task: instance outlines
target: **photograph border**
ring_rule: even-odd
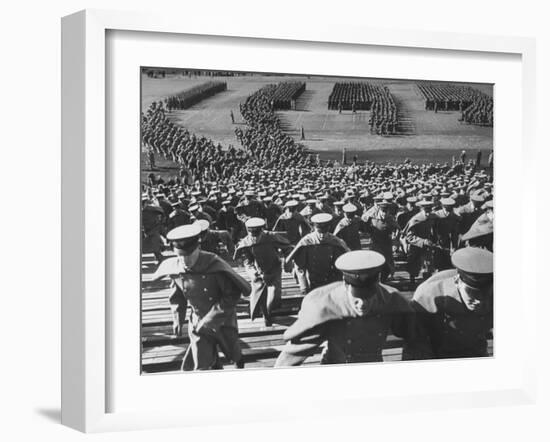
[[[62,423],[78,430],[90,432],[187,425],[182,416],[136,413],[107,413],[106,397],[110,387],[106,373],[109,358],[108,329],[109,307],[107,298],[109,279],[108,234],[108,177],[106,123],[109,117],[105,106],[109,87],[106,77],[106,32],[110,30],[153,32],[336,43],[388,47],[436,49],[446,51],[471,51],[521,55],[523,91],[522,145],[520,151],[526,171],[530,161],[535,162],[535,40],[528,38],[414,31],[379,29],[333,25],[329,29],[319,24],[298,28],[280,23],[259,26],[245,21],[220,22],[208,17],[197,17],[193,22],[182,25],[175,16],[144,13],[85,10],[62,19],[62,351]],[[533,403],[536,389],[534,345],[532,341],[522,351],[527,372],[522,389],[486,393],[485,404]],[[444,403],[461,402],[451,395],[439,395],[437,399],[427,397],[416,400],[420,409],[435,408]],[[388,410],[398,398],[382,398]],[[526,204],[535,201],[535,193],[528,195],[525,188]],[[362,404],[365,412],[373,407],[369,404]],[[536,301],[535,290],[527,295]],[[521,265],[522,274],[526,274],[526,265]]]

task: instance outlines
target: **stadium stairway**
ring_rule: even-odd
[[[152,274],[156,268],[156,262],[153,256],[145,253],[142,257],[141,331],[142,373],[152,373],[178,371],[181,365],[181,361],[189,343],[186,326],[182,336],[175,336],[172,332],[172,318],[168,301],[169,290],[169,280],[151,281]],[[265,326],[262,318],[251,320],[249,313],[249,303],[247,299],[242,298],[237,307],[240,340],[246,368],[273,367],[276,359],[284,344],[283,333],[295,320],[303,298],[299,293],[299,287],[291,274],[283,273],[282,284],[282,304],[274,311],[273,326]],[[401,360],[401,340],[394,336],[390,336],[383,352],[384,361]],[[403,291],[406,296],[411,297],[408,276],[403,269],[404,262],[397,261],[397,270],[391,284]],[[319,364],[321,348],[317,354],[309,358],[304,365]],[[244,268],[228,260],[238,273],[246,279]],[[220,355],[226,368],[234,368],[224,358]]]
[[[182,359],[189,344],[186,325],[182,336],[175,336],[172,332],[172,317],[168,300],[170,289],[168,280],[151,281],[151,277],[157,266],[153,255],[143,254],[142,258],[141,333],[142,374],[180,371]],[[247,298],[241,299],[237,305],[237,312],[240,341],[246,368],[265,368],[272,367],[284,344],[283,333],[296,319],[303,297],[299,293],[299,287],[291,274],[283,273],[282,284],[282,303],[274,312],[272,326],[265,326],[262,317],[251,321],[249,313],[249,303]],[[411,287],[408,278],[408,273],[404,270],[405,262],[397,259],[395,275],[388,283],[399,289],[407,298],[411,299],[415,287]],[[383,351],[383,361],[400,361],[402,353],[402,340],[390,334]],[[315,355],[307,359],[304,365],[314,365],[320,363],[321,348]],[[227,259],[236,271],[246,279],[244,268]],[[233,364],[226,360],[220,352],[221,361],[226,369],[234,369]],[[492,353],[492,339],[489,348]]]
[[[286,115],[282,112],[293,112],[291,111],[286,111],[280,112],[281,111],[277,112],[277,117],[279,120],[280,127],[286,134],[294,136],[299,136],[300,132],[299,128],[296,128]]]
[[[307,89],[297,98],[296,103],[296,111],[305,111],[309,110],[309,106],[314,95],[315,95],[316,91]]]
[[[393,83],[387,85],[387,86],[391,93],[397,107],[398,115],[398,134],[405,135],[411,135],[416,134],[416,129],[412,115],[412,111],[416,110],[416,106],[410,104],[419,101],[419,98],[415,90],[414,84],[407,84]]]

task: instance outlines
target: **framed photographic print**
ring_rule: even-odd
[[[261,28],[207,22],[206,18],[184,26],[168,17],[86,10],[63,19],[63,423],[86,432],[325,416],[329,410],[343,416],[382,410],[390,411],[530,402],[535,383],[529,356],[534,349],[534,323],[517,313],[528,307],[536,292],[527,277],[505,278],[530,253],[532,232],[522,223],[514,224],[512,201],[529,203],[529,176],[520,187],[506,177],[533,154],[534,43],[528,39],[345,28]],[[510,228],[519,233],[520,241],[503,244]],[[514,301],[507,293],[522,293]],[[378,382],[360,382],[366,376]]]

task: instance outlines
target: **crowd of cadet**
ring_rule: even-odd
[[[330,342],[323,355],[323,363],[362,362],[380,360],[382,344],[389,332],[405,338],[404,358],[483,356],[487,354],[486,335],[492,327],[492,248],[494,213],[490,175],[472,163],[414,165],[406,161],[399,164],[368,164],[337,168],[252,169],[217,181],[196,181],[192,186],[175,179],[170,185],[151,182],[145,186],[142,198],[143,252],[155,254],[159,263],[155,278],[170,277],[174,283],[170,302],[174,316],[174,332],[181,333],[188,303],[192,312],[189,323],[190,345],[182,367],[186,369],[219,368],[218,348],[240,368],[244,365],[238,341],[238,326],[234,307],[241,296],[249,296],[251,318],[263,317],[266,326],[272,325],[272,311],[280,304],[282,271],[292,272],[305,299],[298,319],[284,334],[289,343],[277,361],[276,366],[298,365],[325,343]],[[400,254],[406,258],[411,290],[417,289],[413,302],[406,301],[392,285],[394,258]],[[442,318],[439,308],[447,315],[458,315],[460,330],[453,330],[448,342],[441,334],[450,324],[437,322]],[[229,264],[234,259],[243,263],[248,274],[248,282],[236,274]],[[176,258],[163,258],[165,248],[175,250]],[[439,304],[438,297],[448,298],[449,304]],[[202,291],[211,295],[205,298],[194,296]],[[461,323],[464,314],[470,319]]]

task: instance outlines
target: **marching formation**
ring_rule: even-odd
[[[398,125],[397,112],[397,108],[393,98],[388,88],[384,86],[379,86],[364,82],[352,82],[348,83],[335,83],[328,100],[328,108],[333,110],[336,109],[340,112],[343,110],[350,110],[355,113],[358,110],[371,110],[369,119],[370,133],[380,135],[392,135],[396,134]]]
[[[370,131],[372,134],[385,135],[392,135],[396,134],[398,125],[397,110],[394,100],[388,88],[384,86],[379,89],[372,107],[369,121]]]
[[[147,111],[141,115],[141,129],[142,143],[150,154],[156,154],[181,165],[180,177],[188,184],[192,184],[195,179],[214,179],[231,176],[239,167],[249,163],[250,159],[243,150],[236,149],[231,146],[227,149],[222,149],[222,146],[205,137],[199,137],[185,129],[172,122],[167,116],[162,102],[153,102]]]
[[[483,96],[481,97],[477,97],[462,113],[462,115],[459,121],[463,121],[470,124],[493,126],[493,98]]]
[[[204,99],[223,91],[227,90],[227,82],[213,81],[197,85],[174,96],[169,97],[165,99],[166,107],[168,111],[186,109],[190,107]]]
[[[306,84],[303,82],[282,82],[277,85],[274,91],[272,99],[272,106],[274,110],[283,109],[295,109],[295,100],[304,92],[306,88]]]
[[[432,110],[437,113],[439,111],[461,111],[461,116],[458,121],[463,121],[469,124],[493,126],[493,98],[469,86],[459,86],[447,84],[425,83],[417,83],[417,87],[425,101],[425,110]]]
[[[370,110],[372,105],[376,98],[376,92],[378,87],[372,84],[364,82],[360,82],[338,83],[337,81],[334,85],[328,100],[328,109],[335,110]]]

